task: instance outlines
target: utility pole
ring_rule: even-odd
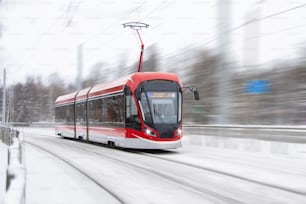
[[[3,89],[2,104],[2,124],[5,124],[6,120],[6,70],[4,67],[3,74]]]
[[[250,11],[246,14],[245,18],[245,22],[248,22],[244,29],[244,69],[251,70],[254,74],[259,66],[259,61],[260,39],[259,37],[260,33],[260,24],[258,19],[260,18],[260,9],[262,1],[258,1],[252,6]],[[261,94],[257,93],[255,94],[248,94],[246,102],[247,104],[251,104],[253,108],[245,114],[246,116],[246,121],[251,122],[260,123],[260,120],[258,120],[258,111],[260,108],[260,102]]]
[[[217,112],[218,116],[217,123],[222,124],[227,124],[229,119],[228,117],[229,111],[229,102],[230,104],[229,95],[229,80],[231,73],[229,69],[228,62],[228,56],[229,44],[230,40],[229,37],[230,17],[229,8],[230,4],[230,0],[218,0],[218,14],[219,18],[218,31],[218,35],[219,43],[218,41],[219,58],[217,67],[218,89],[217,108]]]
[[[253,72],[257,70],[258,69],[254,69],[256,66],[258,62],[257,57],[258,59],[258,31],[257,27],[258,23],[254,21],[258,18],[257,14],[255,14],[255,10],[253,10],[248,12],[245,16],[245,21],[250,23],[245,26],[244,31],[244,54],[243,58],[244,62],[244,66],[243,69],[246,70],[252,70]],[[257,108],[257,97],[252,94],[248,94],[247,97],[245,95],[246,101],[245,99],[246,107],[245,117],[245,121],[249,124],[255,122],[256,122]],[[249,104],[251,104],[252,110],[249,105]]]
[[[260,34],[259,29],[259,24],[258,20],[260,16],[260,6],[258,2],[256,5],[252,7],[252,10],[248,12],[245,18],[246,18],[245,22],[250,22],[245,26],[244,33],[244,68],[250,68],[253,70],[254,67],[258,66],[259,60],[259,49],[260,43],[259,36]]]
[[[77,90],[81,90],[82,86],[82,77],[83,61],[83,44],[80,44],[78,47],[77,63],[78,63],[77,67],[77,71],[76,84]]]

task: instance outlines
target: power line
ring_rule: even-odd
[[[280,15],[284,14],[303,7],[306,6],[306,3],[287,9],[268,15],[261,18],[256,19],[252,21],[248,21],[243,23],[224,32],[224,34],[230,33],[235,31],[251,23],[266,20],[274,17]],[[164,7],[168,6],[169,2],[170,1],[165,0],[159,5],[158,5],[142,18],[140,19],[143,19],[148,16],[155,12],[157,10],[163,9]],[[195,48],[212,43],[219,39],[218,37],[215,37],[207,41],[196,44],[196,45],[192,47]],[[142,4],[138,4],[136,8],[133,9],[131,13],[128,14],[131,15],[143,7],[142,6],[146,3],[142,2],[140,3]],[[92,40],[93,40],[92,36],[98,36],[100,32],[90,36],[90,38],[82,42],[85,43]],[[48,28],[44,33],[55,25],[58,21],[55,20]],[[76,14],[77,16],[77,9],[79,8],[75,8],[73,14],[70,18],[73,19]],[[115,24],[112,24],[107,27],[104,31],[110,30],[114,25]],[[42,34],[37,42],[41,41],[44,39]],[[106,43],[109,43],[115,40],[115,39],[111,40]],[[26,61],[26,59],[24,59],[20,61]],[[123,18],[119,18],[120,20]],[[79,5],[81,2],[80,0]],[[34,54],[30,55],[33,56],[33,55]]]
[[[301,25],[293,26],[292,26],[281,29],[268,33],[261,34],[258,36],[250,37],[245,40],[247,41],[252,40],[260,38],[264,38],[270,36],[281,33],[285,31],[289,31],[299,29],[303,27],[306,27],[306,24]]]
[[[126,18],[127,17],[126,15],[122,15],[122,16],[118,18],[119,19],[115,21],[119,24],[113,23],[107,26],[106,27],[103,31],[103,32],[107,32],[108,31],[113,27],[116,25],[117,26],[121,24],[122,23],[121,20],[122,18]],[[98,32],[91,35],[86,39],[81,42],[80,43],[80,44],[84,44],[89,42],[90,41],[91,41],[97,37],[98,37],[100,33],[101,35],[101,31]],[[136,6],[136,8],[133,8],[131,12],[127,15],[129,16],[136,12],[140,9],[145,5],[145,4],[144,0],[141,4]],[[114,39],[110,41],[112,41],[115,39],[113,38]],[[110,42],[109,40],[108,43]]]
[[[244,27],[249,24],[265,20],[272,18],[276,16],[284,14],[303,7],[306,6],[306,3],[299,5],[294,7],[277,12],[254,20],[247,21],[226,31],[222,34],[225,34],[223,35],[231,33]],[[220,38],[221,37],[217,36],[209,40],[202,42],[199,43],[190,48],[191,49],[197,48],[214,42]],[[174,55],[181,54],[186,51],[184,49],[182,52],[173,54]],[[168,55],[170,59],[172,56],[172,55],[170,56]]]
[[[165,0],[160,4],[159,4],[151,10],[141,18],[138,20],[136,20],[140,22],[142,21],[146,18],[148,17],[158,10],[163,9],[164,9],[169,6],[170,1],[169,0]],[[115,41],[118,37],[118,35],[116,35],[111,39],[107,41],[107,42],[103,44],[104,47],[110,44]],[[144,1],[142,4],[137,7],[138,8],[133,9],[133,12],[128,15],[129,16],[139,10],[144,4]],[[119,25],[119,21],[118,24],[113,24],[108,27],[105,32],[114,26],[117,26]],[[82,41],[82,43],[90,42],[89,41],[93,39],[91,38],[87,39],[89,40]],[[101,32],[91,35],[92,36],[99,36],[97,35]],[[121,22],[121,20],[123,18],[119,18]]]
[[[37,45],[42,42],[45,38],[46,36],[45,34],[49,31],[57,24],[62,21],[63,18],[67,18],[67,22],[66,25],[60,33],[56,33],[57,36],[61,33],[65,32],[69,27],[72,21],[75,17],[77,14],[77,12],[82,2],[82,0],[78,1],[75,5],[76,6],[72,6],[73,2],[70,0],[69,4],[68,2],[68,7],[60,16],[60,17],[55,18],[55,20],[50,23],[46,30],[40,33],[42,33],[37,38],[36,43],[33,43],[33,45]],[[22,59],[18,60],[19,63],[17,64],[21,64],[21,67],[24,67],[26,62],[32,57],[36,55],[33,53],[29,54],[26,54]],[[144,5],[144,2],[141,2],[143,3],[136,8],[132,10],[134,11],[131,13],[133,13],[137,11],[139,9]],[[87,39],[88,41],[93,39],[92,37],[99,34],[100,33],[96,33],[98,34],[92,35]],[[106,30],[108,30],[115,25],[110,25]],[[67,10],[70,11],[71,11],[72,15],[67,14]],[[129,16],[131,14],[130,12]],[[42,43],[45,44],[45,43],[46,42]]]
[[[247,21],[239,25],[228,30],[223,33],[226,34],[227,34],[235,31],[244,27],[249,24],[265,20],[269,19],[282,14],[287,13],[289,12],[305,6],[306,6],[306,3],[295,7],[281,11],[265,16],[264,17],[253,20]],[[202,44],[208,44],[214,41],[219,39],[220,38],[216,37],[215,38],[209,41],[207,41],[204,43]]]
[[[43,41],[45,39],[47,31],[49,31],[59,22],[66,16],[66,12],[65,12],[60,15],[60,16],[55,18],[47,27],[48,28],[43,31],[42,31],[40,35],[38,35],[37,40],[34,41],[36,42],[31,45],[37,45]],[[28,60],[35,55],[32,52],[31,54],[25,55],[22,59],[18,60],[18,63],[16,64],[22,64],[22,65],[21,69],[27,61]],[[80,5],[81,1],[79,1],[78,4],[74,10],[75,13]],[[70,0],[68,7],[68,9],[72,9],[71,8],[72,1]],[[66,27],[61,31],[63,32],[68,27]],[[68,20],[71,21],[74,15]]]
[[[298,6],[285,10],[279,12],[263,17],[259,19],[260,21],[265,20],[269,18],[271,18],[282,14],[287,13],[289,12],[305,6],[306,6],[306,2],[305,4],[302,4]]]
[[[256,19],[248,21],[245,22],[238,26],[234,27],[227,31],[225,32],[228,33],[229,33],[239,29],[249,24],[265,20],[272,18],[276,16],[284,14],[302,7],[306,6],[306,3],[295,7],[281,11],[265,16],[261,18]]]

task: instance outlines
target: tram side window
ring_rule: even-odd
[[[80,122],[78,123],[85,125],[86,123],[86,102],[81,102],[83,103],[78,103],[76,106],[76,122]]]
[[[103,121],[103,99],[95,99],[97,100],[90,101],[89,104],[89,121],[90,125],[97,126],[101,126],[101,125]]]
[[[117,95],[95,100],[89,102],[89,121],[90,125],[95,126],[104,126],[119,127],[123,127],[124,123],[124,96],[122,95]]]
[[[106,122],[108,126],[121,127],[123,127],[124,123],[124,96],[122,95],[116,95],[118,96],[113,96],[105,98],[106,102]]]
[[[119,122],[121,127],[122,124],[123,126],[124,120],[124,114],[125,116],[124,109],[124,95],[117,95],[119,96],[115,96],[115,106],[116,112],[115,114],[116,122]]]
[[[126,102],[125,106],[126,110],[126,127],[129,127],[134,129],[141,130],[140,120],[138,116],[137,106],[136,105],[133,95],[132,96],[129,92],[126,96]]]
[[[73,104],[69,104],[71,105],[67,105],[58,107],[55,108],[55,118],[56,122],[65,124],[70,125],[72,125],[74,122],[74,106]]]
[[[66,121],[68,125],[72,125],[74,122],[74,105],[72,104],[67,106],[65,107],[67,107],[66,110]]]
[[[66,121],[66,107],[62,106],[58,107],[55,107],[55,122],[60,123],[62,123]]]

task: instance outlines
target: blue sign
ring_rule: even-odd
[[[271,84],[269,80],[251,80],[253,81],[249,81],[246,85],[246,87],[245,92],[248,93],[259,94],[266,93],[271,91]]]

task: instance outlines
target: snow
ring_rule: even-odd
[[[194,135],[185,135],[183,141],[183,148],[152,154],[156,157],[190,164],[190,167],[154,158],[147,159],[144,154],[133,154],[123,151],[118,151],[91,144],[81,143],[70,140],[63,140],[54,134],[54,128],[21,128],[21,132],[26,135],[26,140],[45,148],[49,148],[54,152],[60,154],[76,166],[93,176],[100,182],[105,184],[109,189],[114,189],[130,203],[142,203],[145,199],[160,203],[172,203],[175,199],[176,203],[203,203],[203,196],[196,192],[185,193],[189,186],[173,186],[173,183],[159,177],[159,173],[173,177],[187,184],[192,181],[192,185],[200,189],[204,186],[207,191],[217,192],[223,195],[240,199],[249,203],[263,202],[302,203],[306,200],[306,162],[306,144],[296,143],[275,142],[260,140],[236,138],[215,137]],[[27,203],[100,203],[102,197],[104,203],[117,203],[110,195],[95,185],[86,178],[63,162],[31,145],[26,145],[27,189]],[[96,155],[108,155],[113,158],[126,158],[127,165],[119,164],[116,159],[110,160]],[[194,170],[191,166],[197,166],[211,170],[203,174],[203,170]],[[269,185],[283,188],[296,193],[291,193],[286,191],[271,189]],[[205,203],[215,203],[214,199],[207,196]],[[145,168],[156,170],[156,173],[147,174]],[[234,176],[234,178],[219,174],[215,172],[221,172]],[[237,182],[236,177],[247,179],[243,182]],[[249,185],[248,181],[258,182]],[[129,162],[136,162],[134,167]],[[144,168],[142,171],[137,166]]]
[[[0,140],[0,204],[2,204],[4,203],[4,199],[6,183],[6,177],[7,159],[7,146],[3,143]]]
[[[96,188],[94,184],[74,170],[69,167],[68,165],[61,161],[59,161],[50,154],[46,154],[42,151],[29,145],[26,152],[27,164],[27,190],[26,203],[66,203],[81,204],[88,203],[92,204],[99,203],[99,198],[102,197],[105,199],[105,203],[115,203],[112,198],[107,195],[104,191]]]

